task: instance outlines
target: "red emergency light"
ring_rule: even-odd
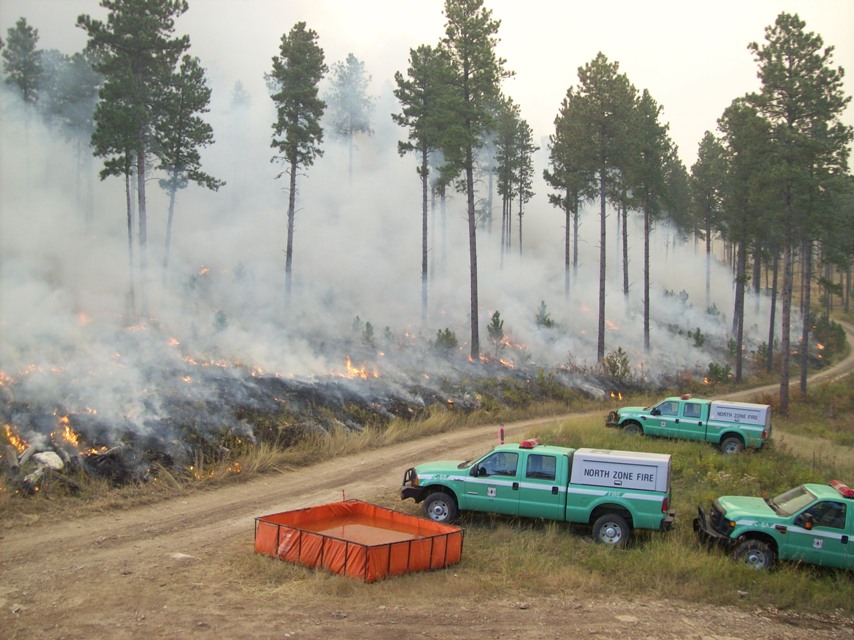
[[[531,438],[520,442],[519,447],[521,449],[532,449],[537,446],[543,444],[539,438]]]
[[[834,480],[829,483],[830,486],[838,491],[843,497],[848,498],[854,498],[854,489],[851,489],[850,487],[838,480]]]
[[[686,394],[682,394],[680,397],[680,399],[685,400],[691,399],[693,397],[692,394],[688,393]]]

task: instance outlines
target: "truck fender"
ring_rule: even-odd
[[[436,484],[420,487],[421,491],[420,494],[416,500],[416,504],[422,502],[429,496],[435,493],[445,493],[452,497],[459,505],[459,499],[455,491],[446,485]]]
[[[638,421],[634,420],[627,420],[620,425],[625,433],[631,435],[644,435],[644,430],[642,425]]]
[[[588,524],[593,525],[600,516],[611,513],[621,516],[624,520],[625,519],[629,527],[633,528],[632,516],[630,511],[622,505],[610,503],[598,505],[591,511]]]

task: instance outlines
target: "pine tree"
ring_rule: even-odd
[[[441,50],[425,45],[410,50],[409,65],[406,76],[396,71],[394,95],[401,102],[401,113],[392,115],[394,123],[409,129],[407,141],[398,141],[398,151],[401,156],[414,152],[420,160],[416,170],[421,182],[421,219],[422,223],[421,262],[421,318],[422,328],[426,324],[429,298],[428,279],[428,198],[430,183],[430,154],[438,148],[441,125],[440,111],[441,93],[447,85],[447,59],[442,56]]]
[[[561,104],[559,112],[555,119],[555,132],[549,137],[549,158],[550,168],[543,171],[544,180],[558,192],[549,195],[549,203],[563,211],[565,219],[564,250],[564,296],[568,299],[570,291],[570,266],[577,269],[579,213],[581,204],[592,197],[592,192],[589,187],[593,184],[593,174],[585,165],[586,159],[580,157],[578,153],[582,143],[578,138],[586,135],[582,129],[583,121],[579,112],[581,102],[571,86]]]
[[[834,178],[848,172],[848,145],[852,138],[852,128],[840,121],[841,114],[851,99],[843,90],[843,69],[832,67],[834,47],[824,47],[821,37],[805,30],[805,23],[795,14],[781,13],[773,25],[766,27],[764,46],[754,42],[748,46],[758,64],[758,75],[762,84],[760,92],[748,96],[748,100],[770,124],[772,137],[776,142],[775,156],[778,160],[773,172],[777,187],[778,205],[781,215],[779,223],[784,232],[782,240],[783,280],[781,297],[782,357],[780,388],[780,410],[785,415],[788,411],[789,389],[789,356],[791,349],[790,329],[795,257],[801,241],[810,253],[803,256],[806,268],[805,279],[810,278],[811,242],[816,236],[816,205],[820,192],[836,184]],[[810,323],[808,290],[803,312],[801,348],[805,362]],[[806,394],[806,366],[801,366],[801,393]]]
[[[147,209],[146,189],[148,164],[158,143],[156,127],[161,116],[162,102],[158,99],[169,87],[173,71],[190,44],[189,36],[173,37],[175,20],[189,9],[186,0],[101,0],[101,6],[109,11],[106,23],[81,14],[76,23],[88,33],[87,50],[96,56],[96,69],[105,79],[94,115],[95,129],[92,140],[96,156],[105,158],[102,179],[112,175],[124,175],[128,195],[129,255],[132,270],[132,211],[129,191],[133,175],[136,180],[140,284],[140,310],[143,315],[148,314],[147,281],[148,276]],[[129,299],[131,310],[135,307],[132,272]]]
[[[711,250],[713,229],[718,225],[718,219],[721,214],[723,192],[725,177],[724,149],[722,144],[711,131],[706,131],[698,147],[697,160],[692,167],[691,186],[692,205],[696,218],[702,225],[702,230],[698,234],[705,242],[705,308],[711,307],[711,267],[712,259]]]
[[[633,120],[633,158],[629,165],[628,176],[629,189],[633,192],[633,199],[640,208],[643,216],[643,280],[643,334],[645,351],[650,351],[650,239],[654,222],[661,216],[666,198],[666,170],[667,160],[671,152],[672,144],[667,134],[668,127],[660,122],[661,108],[652,97],[648,91],[644,90],[637,103]],[[623,236],[627,237],[625,224]]]
[[[725,239],[735,245],[736,257],[735,289],[732,332],[736,344],[735,381],[741,382],[743,369],[744,320],[744,304],[747,279],[747,257],[752,247],[767,233],[766,229],[772,226],[763,218],[768,207],[766,191],[767,177],[772,150],[769,128],[765,120],[759,117],[755,110],[742,100],[736,100],[725,111],[719,122],[726,146],[725,160],[727,173],[722,201],[723,205],[719,220]]]
[[[637,92],[624,74],[619,73],[619,65],[608,61],[605,55],[600,52],[592,61],[579,69],[579,87],[577,93],[578,113],[585,136],[578,137],[578,157],[584,159],[585,169],[595,176],[594,181],[597,187],[600,207],[598,333],[597,342],[597,361],[601,361],[605,354],[605,293],[606,259],[606,204],[608,200],[617,200],[621,191],[619,183],[623,178],[631,155],[630,150],[631,142],[630,135]]]
[[[476,149],[482,145],[484,137],[491,127],[492,113],[491,108],[500,94],[500,82],[511,74],[504,71],[504,60],[496,56],[497,32],[501,22],[492,19],[492,12],[483,6],[483,0],[446,0],[444,12],[446,19],[445,34],[441,46],[448,56],[453,74],[450,96],[442,111],[447,118],[442,147],[446,162],[444,170],[448,175],[462,176],[460,188],[465,191],[468,225],[470,269],[470,323],[471,327],[470,358],[476,362],[479,358],[478,283],[474,167]]]
[[[289,300],[291,291],[294,225],[296,205],[296,178],[299,170],[312,166],[316,157],[322,156],[323,130],[320,121],[326,106],[325,102],[319,98],[319,83],[328,69],[324,61],[324,51],[317,45],[318,35],[313,29],[308,29],[305,22],[297,22],[289,33],[282,36],[278,55],[272,58],[273,70],[269,78],[275,90],[271,97],[276,107],[277,117],[273,125],[274,134],[271,145],[279,153],[271,161],[282,162],[289,179],[285,276],[285,296]]]
[[[16,89],[25,103],[34,105],[39,99],[38,91],[43,71],[41,56],[41,51],[36,48],[39,38],[38,30],[30,26],[25,18],[21,17],[16,23],[15,27],[7,29],[7,42],[2,51],[3,67],[6,75],[5,82]]]
[[[200,149],[214,142],[212,127],[198,115],[207,112],[211,94],[205,80],[204,71],[197,58],[185,54],[178,71],[172,75],[172,80],[160,97],[161,105],[161,115],[156,125],[158,144],[156,152],[159,160],[158,168],[166,172],[168,178],[160,180],[160,185],[169,195],[169,200],[163,264],[163,282],[167,281],[175,205],[177,190],[185,188],[191,182],[215,191],[226,183],[201,171]]]
[[[331,70],[331,92],[327,99],[332,123],[332,131],[348,143],[348,176],[352,180],[352,169],[354,142],[356,134],[373,135],[371,120],[374,107],[374,98],[367,93],[371,78],[366,72],[364,63],[349,52],[345,61],[333,63]]]

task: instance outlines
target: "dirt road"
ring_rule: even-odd
[[[412,598],[388,600],[383,585],[352,585],[344,579],[319,579],[318,589],[289,589],[287,585],[264,583],[263,569],[248,573],[253,564],[252,546],[255,516],[339,500],[345,496],[367,500],[396,491],[405,468],[418,461],[479,453],[495,437],[496,427],[491,426],[410,442],[327,462],[305,469],[262,477],[240,485],[190,495],[147,506],[61,521],[34,519],[31,523],[0,523],[0,639],[180,638],[370,638],[374,640],[399,640],[403,635],[424,638],[555,638],[614,636],[625,639],[674,638],[854,638],[854,622],[778,613],[750,612],[675,601],[570,600],[546,596],[530,603],[474,598],[467,600],[444,598],[436,586],[427,599],[419,593],[419,579],[444,580],[442,572],[401,579],[412,593]],[[528,431],[544,420],[505,425],[508,440]],[[828,376],[854,367],[854,356]]]

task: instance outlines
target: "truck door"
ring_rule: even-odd
[[[705,423],[703,413],[703,405],[698,402],[686,401],[681,403],[681,408],[679,414],[673,422],[671,428],[674,435],[682,439],[701,440],[705,439]]]
[[[676,400],[666,400],[651,409],[650,414],[644,423],[644,432],[648,435],[652,435],[670,437],[675,436],[674,429],[677,426],[679,418],[679,408],[680,402]]]
[[[848,512],[847,505],[844,501],[830,500],[821,500],[811,505],[795,516],[782,539],[783,544],[780,553],[781,558],[791,560],[800,560],[810,563],[839,568],[851,568],[854,557],[851,546],[854,542],[850,540],[850,528],[846,528],[846,519],[852,517]]]
[[[519,515],[530,517],[539,517],[552,520],[564,520],[564,512],[567,480],[566,459],[551,455],[530,453],[526,455],[524,475],[520,484],[519,499]]]
[[[518,515],[520,490],[519,467],[519,454],[515,452],[498,451],[488,455],[473,466],[471,475],[465,479],[465,505],[459,507],[471,510],[513,515]]]

